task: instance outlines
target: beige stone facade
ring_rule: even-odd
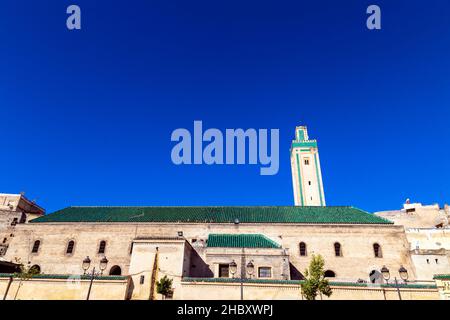
[[[402,227],[393,225],[363,225],[261,224],[245,224],[151,223],[39,223],[17,225],[16,235],[5,257],[9,262],[18,259],[28,262],[32,265],[38,265],[44,274],[82,274],[82,261],[88,255],[92,261],[92,266],[98,266],[101,258],[106,255],[109,262],[104,274],[108,275],[115,266],[119,266],[123,275],[131,275],[132,299],[150,299],[152,283],[166,274],[174,280],[174,299],[181,299],[185,297],[182,281],[183,277],[218,277],[218,266],[233,260],[240,264],[241,250],[234,248],[208,248],[199,244],[206,241],[210,233],[239,234],[263,234],[280,245],[281,249],[244,249],[246,261],[253,261],[257,271],[260,266],[271,267],[271,279],[300,279],[309,262],[311,254],[321,254],[326,262],[325,268],[334,272],[336,281],[346,281],[355,282],[360,279],[370,282],[369,276],[372,270],[379,270],[385,265],[389,267],[392,273],[392,277],[397,276],[396,271],[403,265],[409,272],[409,280],[414,281],[416,277],[409,252],[409,245]],[[381,244],[382,257],[375,258],[373,248],[374,243]],[[65,254],[69,240],[76,242],[72,254]],[[306,256],[300,256],[299,242],[305,242],[307,250]],[[337,242],[341,243],[342,255],[337,257],[333,246]],[[97,254],[101,241],[107,241],[104,254]],[[31,252],[35,240],[40,240],[40,247],[36,253]],[[158,254],[156,279],[152,279],[156,253]],[[256,271],[253,278],[259,278]]]
[[[67,279],[57,279],[53,278],[41,279],[32,279],[22,280],[15,278],[11,282],[11,278],[5,277],[0,277],[0,297],[5,300],[86,300],[90,284],[90,279],[79,279],[79,277],[73,276]],[[92,285],[89,300],[125,300],[129,290],[130,280],[127,278],[117,280],[111,279],[99,280],[95,280]]]
[[[323,300],[399,300],[399,290],[402,300],[436,300],[440,299],[440,293],[437,288],[428,287],[412,288],[402,288],[398,290],[394,287],[371,286],[341,285],[332,285],[331,286],[333,294],[330,297],[320,296],[316,299]],[[220,300],[224,299],[235,300],[239,300],[241,296],[239,283],[197,283],[182,282],[183,295],[180,299],[209,300]],[[255,284],[244,284],[243,298],[250,300],[302,300],[301,288],[299,284]]]

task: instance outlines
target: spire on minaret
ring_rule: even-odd
[[[292,141],[290,153],[291,155],[291,163],[293,187],[295,204],[297,206],[326,206],[325,200],[318,149],[316,140],[309,140],[309,138],[306,126],[298,126],[296,129],[295,140]]]

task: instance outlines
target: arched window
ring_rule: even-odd
[[[39,274],[41,271],[41,269],[39,265],[34,265],[29,269],[30,273],[35,274]]]
[[[72,254],[74,249],[75,242],[72,240],[71,239],[68,243],[66,251],[66,254]]]
[[[115,266],[111,267],[109,274],[110,275],[121,275],[121,270],[120,266],[114,265]]]
[[[327,277],[335,277],[335,272],[331,270],[326,270],[324,276]]]
[[[342,253],[341,244],[337,242],[335,243],[334,244],[335,256],[340,257],[342,256]]]
[[[375,243],[373,244],[374,256],[377,258],[381,258],[382,256],[381,246],[377,243]]]
[[[305,243],[304,242],[300,242],[299,246],[300,252],[300,256],[307,256],[307,248]]]
[[[99,254],[103,254],[105,253],[106,245],[106,241],[102,240],[100,243],[98,251]]]
[[[40,240],[36,240],[33,245],[32,252],[33,253],[37,253],[39,251],[40,243],[41,243]]]

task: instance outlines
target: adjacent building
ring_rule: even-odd
[[[408,199],[402,209],[374,213],[378,216],[388,219],[396,224],[404,227],[407,240],[412,261],[416,271],[417,279],[423,281],[432,281],[435,275],[450,273],[450,228],[449,224],[450,214],[450,207],[446,204],[442,210],[437,204],[424,206],[420,203],[411,203]]]
[[[11,242],[15,235],[16,225],[23,224],[32,219],[41,216],[45,213],[44,209],[40,207],[33,201],[28,200],[23,194],[0,194],[0,257],[5,255]]]

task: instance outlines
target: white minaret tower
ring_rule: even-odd
[[[298,126],[296,129],[296,139],[292,141],[292,143],[290,152],[294,198],[296,206],[325,206],[325,200],[320,163],[318,149],[316,140],[309,140],[308,134],[306,126]]]

